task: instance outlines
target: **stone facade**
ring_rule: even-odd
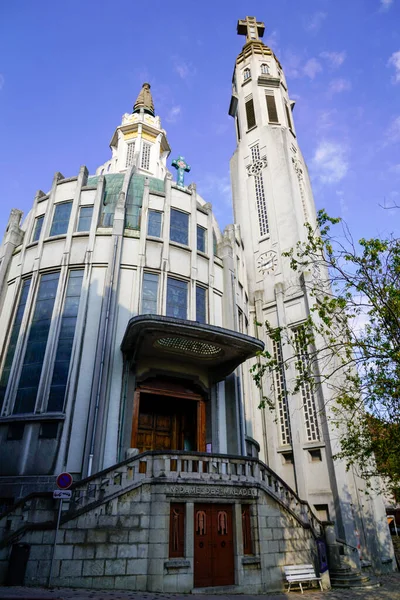
[[[318,559],[317,541],[327,544],[331,567],[368,565],[378,571],[396,568],[383,505],[343,462],[332,459],[339,448],[330,421],[331,392],[326,386],[289,395],[282,393],[296,377],[295,357],[278,348],[257,323],[288,324],[296,331],[309,313],[313,300],[282,254],[304,239],[304,220],[315,222],[315,206],[305,164],[296,138],[290,97],[281,65],[271,49],[260,40],[264,25],[248,17],[237,29],[247,40],[235,63],[230,113],[236,121],[237,146],[231,161],[234,223],[221,232],[210,204],[200,196],[194,183],[186,187],[183,177],[189,168],[182,156],[171,162],[179,170],[176,183],[166,164],[171,150],[159,116],[155,115],[149,84],[145,84],[131,114],[124,115],[111,140],[111,157],[90,176],[84,165],[76,176],[67,178],[57,171],[47,194],[39,189],[27,217],[13,209],[0,251],[0,500],[4,514],[0,521],[0,574],[4,582],[14,544],[29,544],[26,583],[43,586],[49,576],[58,505],[51,497],[57,474],[66,470],[73,475],[72,499],[64,504],[51,579],[58,585],[190,593],[198,580],[210,587],[218,580],[214,572],[209,580],[198,536],[209,535],[212,548],[227,535],[223,554],[231,584],[239,591],[263,592],[283,588],[283,565],[309,562],[324,570],[322,555]],[[290,364],[279,381],[267,373],[258,389],[250,373],[262,348]],[[263,391],[270,389],[276,404],[274,411],[258,408]]]

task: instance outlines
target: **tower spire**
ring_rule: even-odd
[[[150,83],[143,83],[142,88],[133,107],[133,113],[138,113],[142,108],[145,113],[152,114],[150,115],[155,116],[154,109],[154,105],[152,97],[150,90]]]

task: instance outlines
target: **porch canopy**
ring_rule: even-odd
[[[181,363],[203,365],[207,370],[209,377],[212,382],[220,381],[230,374],[244,361],[255,356],[257,352],[264,350],[264,343],[256,338],[231,330],[194,321],[184,320],[163,316],[146,314],[137,316],[129,320],[121,345],[121,350],[128,359],[135,361],[147,357],[155,360],[175,357]]]

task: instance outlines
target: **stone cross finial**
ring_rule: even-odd
[[[247,16],[245,20],[239,20],[237,26],[237,31],[238,35],[246,35],[246,42],[255,41],[260,41],[258,40],[264,36],[265,26],[263,22],[257,22],[256,18]]]
[[[171,165],[177,169],[177,185],[180,186],[184,187],[184,173],[190,171],[190,167],[182,156],[178,156],[178,158],[173,160]]]

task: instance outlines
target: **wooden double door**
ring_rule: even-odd
[[[135,392],[132,430],[131,447],[138,448],[140,452],[151,450],[170,450],[205,451],[205,403],[202,397],[175,384],[168,386],[165,383],[141,386]]]
[[[232,512],[232,505],[220,504],[195,504],[194,511],[194,587],[201,587],[234,585],[234,554]]]

